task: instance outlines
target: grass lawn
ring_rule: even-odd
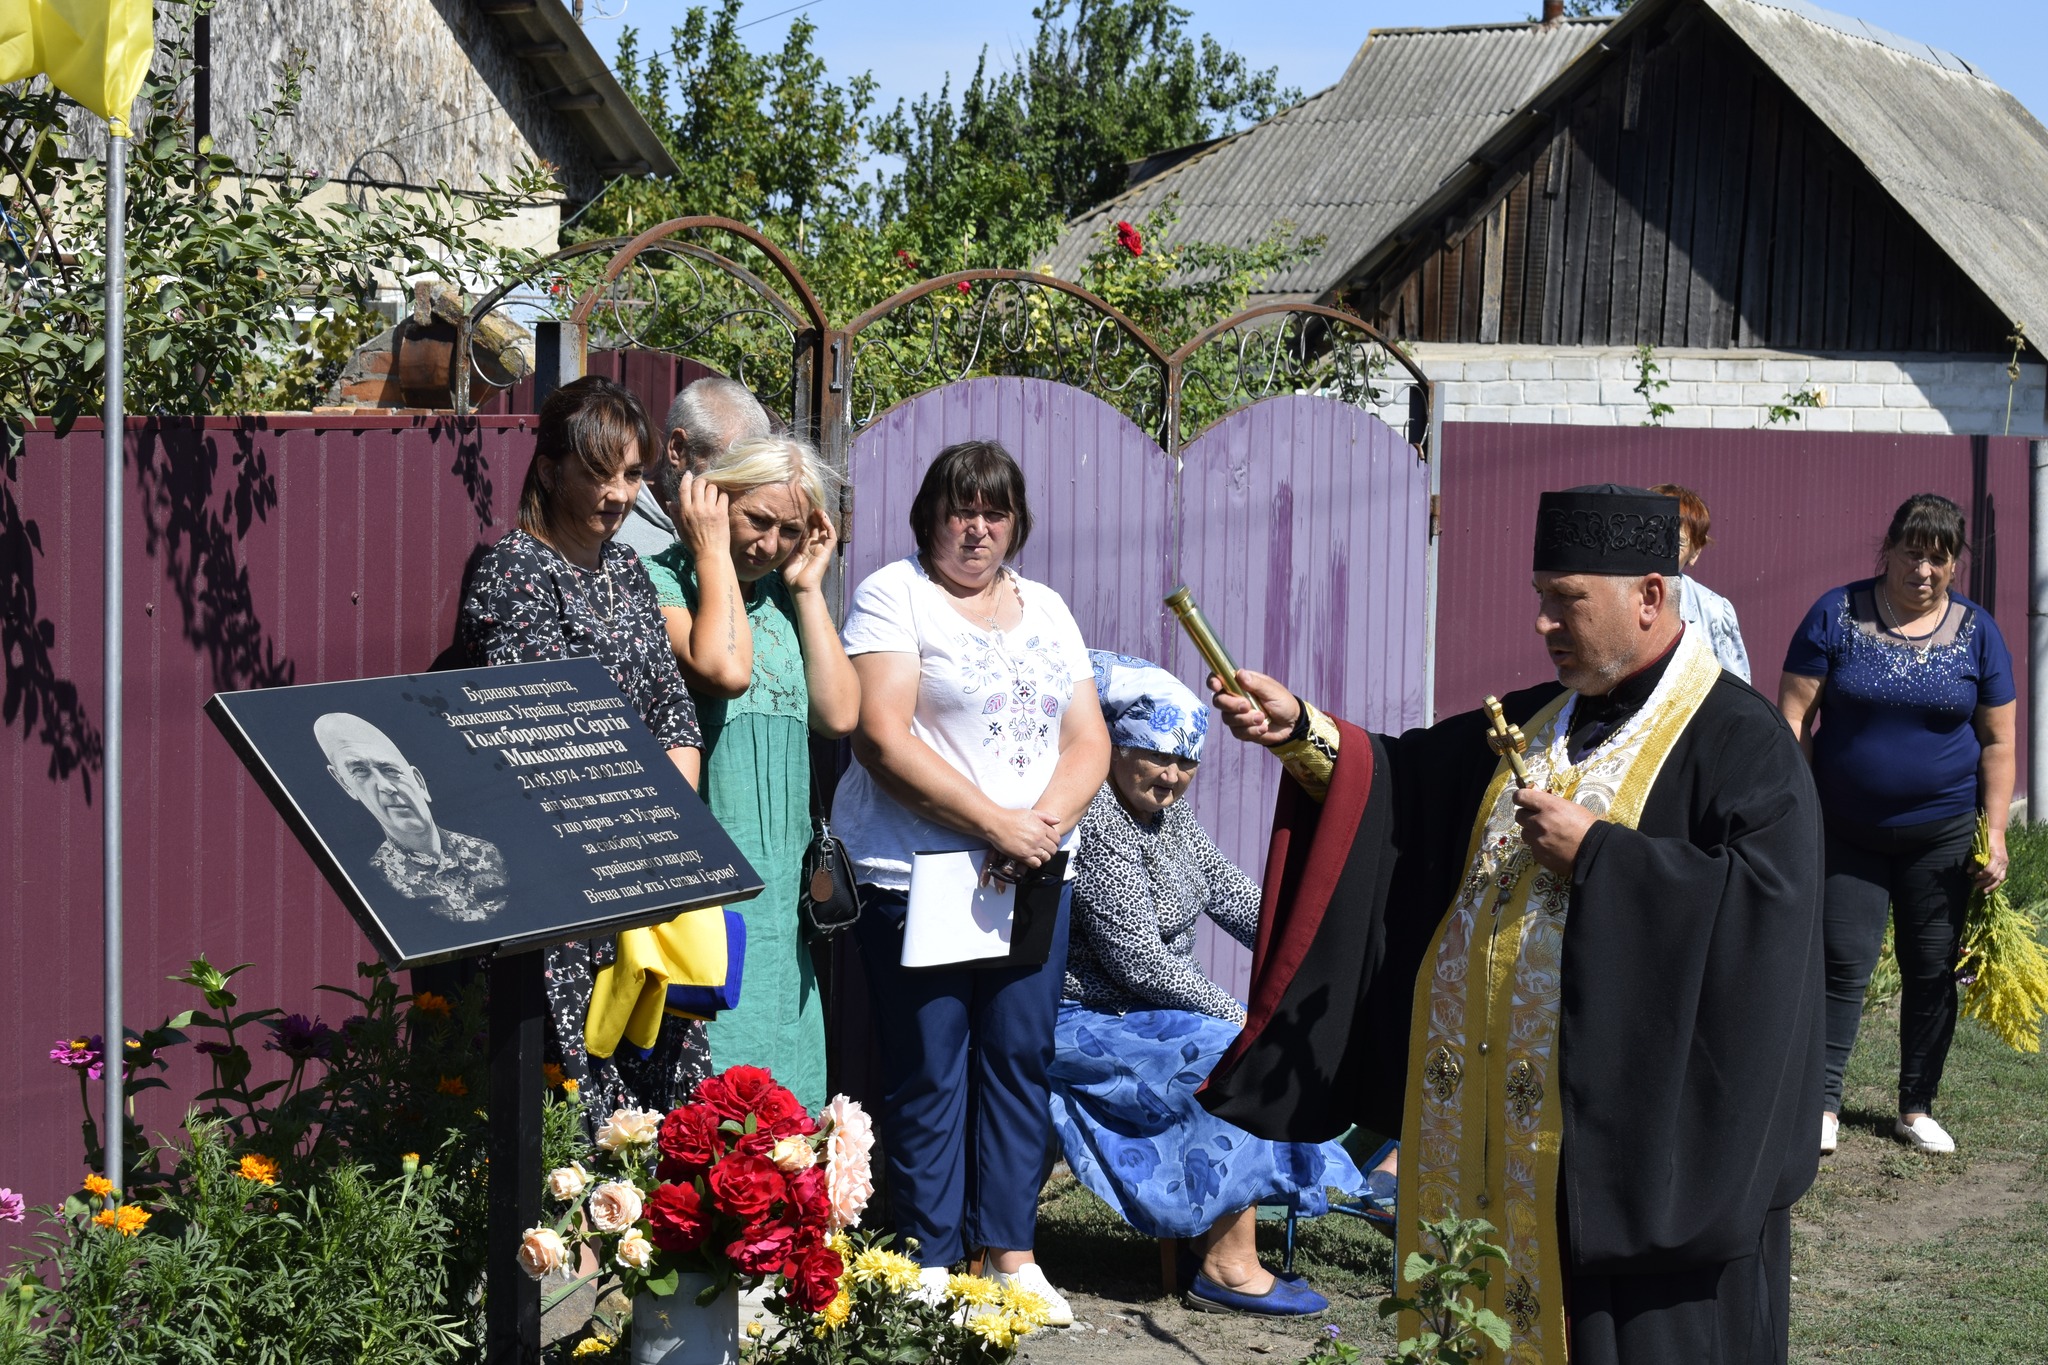
[[[2048,1365],[2048,1058],[2011,1052],[1978,1025],[1964,1022],[1950,1055],[1937,1112],[1960,1146],[1956,1157],[1922,1157],[1892,1139],[1897,1063],[1896,1010],[1889,1006],[1868,1013],[1847,1076],[1840,1150],[1796,1209],[1791,1360],[1891,1362],[1931,1365]],[[1130,1310],[1145,1321],[1213,1332],[1224,1320],[1193,1321],[1159,1293],[1156,1244],[1135,1234],[1072,1178],[1063,1175],[1046,1188],[1037,1247],[1057,1283]],[[1357,1219],[1333,1217],[1302,1223],[1296,1265],[1333,1303],[1327,1319],[1264,1324],[1256,1358],[1285,1361],[1294,1341],[1304,1353],[1329,1320],[1372,1359],[1393,1346],[1393,1332],[1375,1313],[1391,1274],[1391,1245]],[[2048,829],[2014,829],[2014,900],[2039,905],[2048,900]],[[1268,1266],[1280,1266],[1281,1226],[1260,1226]],[[1201,1349],[1201,1359],[1229,1358]]]

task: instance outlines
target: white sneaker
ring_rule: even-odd
[[[1909,1124],[1902,1118],[1895,1121],[1894,1134],[1902,1141],[1919,1151],[1940,1154],[1951,1154],[1957,1149],[1954,1140],[1931,1116],[1921,1115]]]
[[[925,1267],[919,1271],[919,1287],[908,1296],[931,1306],[939,1306],[945,1298],[950,1273],[948,1267]]]
[[[1837,1115],[1824,1112],[1821,1119],[1820,1155],[1832,1155],[1837,1151],[1839,1122]]]
[[[1072,1326],[1074,1321],[1071,1305],[1065,1297],[1050,1284],[1040,1267],[1033,1261],[1015,1272],[995,1272],[991,1278],[999,1285],[1015,1284],[1018,1288],[1037,1295],[1047,1305],[1049,1325],[1062,1328]]]

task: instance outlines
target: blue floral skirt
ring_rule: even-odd
[[[1277,1143],[1255,1137],[1209,1114],[1195,1099],[1196,1090],[1240,1030],[1236,1024],[1198,1013],[1167,1009],[1108,1014],[1063,1001],[1055,1028],[1055,1054],[1050,1070],[1052,1117],[1069,1165],[1078,1179],[1141,1233],[1155,1238],[1196,1236],[1222,1217],[1254,1204],[1284,1204],[1309,1217],[1326,1214],[1331,1186],[1351,1197],[1363,1194],[1366,1180],[1340,1143]]]

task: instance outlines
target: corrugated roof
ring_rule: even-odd
[[[1549,80],[1597,39],[1612,21],[1592,19],[1556,23],[1373,30],[1337,84],[1167,170],[1074,220],[1048,257],[1056,274],[1074,278],[1104,224],[1138,219],[1177,195],[1179,214],[1173,237],[1251,246],[1283,219],[1327,240],[1322,252],[1268,282],[1260,297],[1319,297],[1426,199]]]
[[[2048,348],[2048,130],[2018,100],[1957,57],[1793,0],[1704,0],[1707,5],[1843,142],[1899,204],[2003,311],[2025,324],[2034,349]]]

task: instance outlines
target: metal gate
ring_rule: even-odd
[[[580,373],[592,345],[662,349],[743,380],[818,445],[849,479],[838,595],[913,546],[906,513],[925,466],[944,445],[974,437],[999,439],[1023,465],[1038,526],[1018,568],[1063,594],[1090,644],[1156,658],[1193,683],[1202,667],[1161,606],[1170,588],[1186,581],[1243,663],[1277,675],[1349,718],[1387,730],[1429,718],[1432,475],[1431,385],[1416,364],[1356,316],[1311,304],[1269,304],[1224,320],[1171,352],[1115,308],[1076,285],[1039,273],[993,270],[959,272],[919,283],[836,329],[789,258],[759,234],[729,219],[685,218],[654,226],[608,256],[586,245],[537,264],[523,277],[575,301],[554,350],[562,377]],[[1229,856],[1258,876],[1278,777],[1273,765],[1221,744],[1191,801]],[[1203,962],[1226,986],[1243,993],[1250,956],[1219,934],[1203,943]],[[458,339],[458,374],[471,374],[467,325]]]

